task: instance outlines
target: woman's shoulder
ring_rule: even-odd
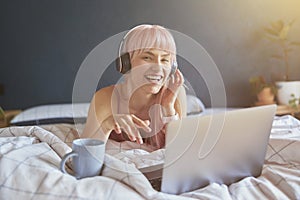
[[[112,86],[110,86],[102,88],[95,92],[93,99],[95,101],[96,105],[103,105],[110,104],[112,96],[113,91],[115,87],[113,84]]]
[[[96,90],[95,96],[98,97],[104,97],[108,98],[106,97],[111,97],[112,94],[114,90],[115,86],[116,85],[112,85],[110,86],[104,87],[100,89],[97,91]]]
[[[115,103],[117,103],[115,95],[116,91],[117,85],[112,85],[107,87],[102,88],[95,93],[93,99],[93,101],[95,104],[96,109],[101,109],[103,113],[105,109],[110,112],[111,112],[112,106],[118,105]]]

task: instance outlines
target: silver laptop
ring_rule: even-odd
[[[166,193],[177,194],[194,190],[205,186],[213,182],[228,185],[249,176],[256,177],[260,175],[262,170],[273,119],[276,111],[276,105],[269,105],[257,107],[241,109],[203,116],[193,116],[184,118],[181,120],[171,122],[167,126],[167,131],[165,157],[165,161],[163,165],[152,166],[140,169],[149,180],[155,189]]]

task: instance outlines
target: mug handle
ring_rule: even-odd
[[[79,156],[77,155],[79,154],[73,151],[71,152],[70,152],[65,155],[64,156],[62,159],[62,161],[60,163],[60,169],[62,172],[73,176],[72,174],[68,173],[65,169],[65,164],[67,160],[71,157],[75,156]]]

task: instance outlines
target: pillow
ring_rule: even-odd
[[[189,95],[188,93],[187,98],[187,115],[191,115],[200,114],[200,113],[205,111],[205,107],[201,100],[197,97],[193,95]]]
[[[23,111],[12,119],[10,123],[12,125],[20,126],[33,125],[42,125],[47,124],[66,123],[70,124],[79,123],[85,123],[88,113],[90,103],[77,103],[71,104],[63,104],[43,105],[30,108]],[[193,115],[198,114],[204,111],[205,107],[201,100],[195,96],[191,95],[187,95],[187,115]]]
[[[22,112],[14,117],[10,123],[13,125],[21,126],[28,125],[41,125],[45,124],[64,123],[68,123],[72,124],[77,123],[85,123],[88,113],[89,103],[77,103],[73,104],[64,104],[44,105],[38,106],[27,109]]]

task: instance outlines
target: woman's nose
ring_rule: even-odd
[[[151,70],[156,71],[161,71],[163,67],[161,63],[157,62],[159,63],[152,63],[151,66]]]

